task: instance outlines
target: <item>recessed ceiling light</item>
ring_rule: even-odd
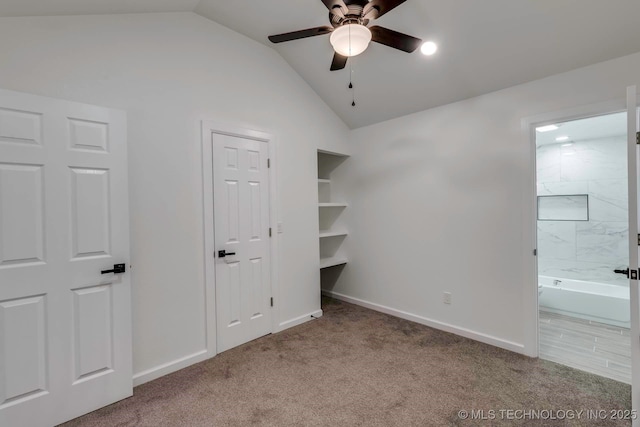
[[[555,139],[557,142],[561,142],[569,140],[569,136],[560,136]]]
[[[431,41],[428,41],[423,44],[421,48],[421,52],[425,55],[430,56],[436,53],[438,49],[438,47],[435,43]]]
[[[553,125],[549,125],[538,127],[537,126],[536,131],[541,132],[547,132],[555,130],[557,130],[559,126],[551,124]]]
[[[573,145],[573,143],[569,143],[565,144],[562,144],[562,147],[569,147]]]

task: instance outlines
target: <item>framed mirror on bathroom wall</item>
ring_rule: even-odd
[[[589,205],[588,194],[579,194],[575,195],[546,195],[537,197],[537,217],[538,221],[589,221]]]

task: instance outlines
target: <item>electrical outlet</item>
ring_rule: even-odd
[[[452,296],[450,292],[444,292],[443,295],[443,302],[446,304],[451,304],[452,302],[451,298]]]

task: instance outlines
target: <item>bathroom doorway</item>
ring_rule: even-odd
[[[626,383],[631,383],[631,363],[629,282],[626,276],[615,273],[629,265],[628,185],[627,172],[627,113],[623,112],[603,115],[538,127],[536,132],[537,238],[539,333],[539,357]]]

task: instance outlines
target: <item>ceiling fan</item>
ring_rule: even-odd
[[[368,27],[369,23],[387,13],[407,0],[321,0],[329,10],[329,19],[332,26],[325,26],[269,36],[269,40],[274,43],[278,43],[331,33],[330,40],[335,52],[330,71],[343,69],[346,65],[348,57],[355,56],[365,51],[371,40],[378,43],[409,53],[414,52],[421,44],[423,40],[379,26]]]

